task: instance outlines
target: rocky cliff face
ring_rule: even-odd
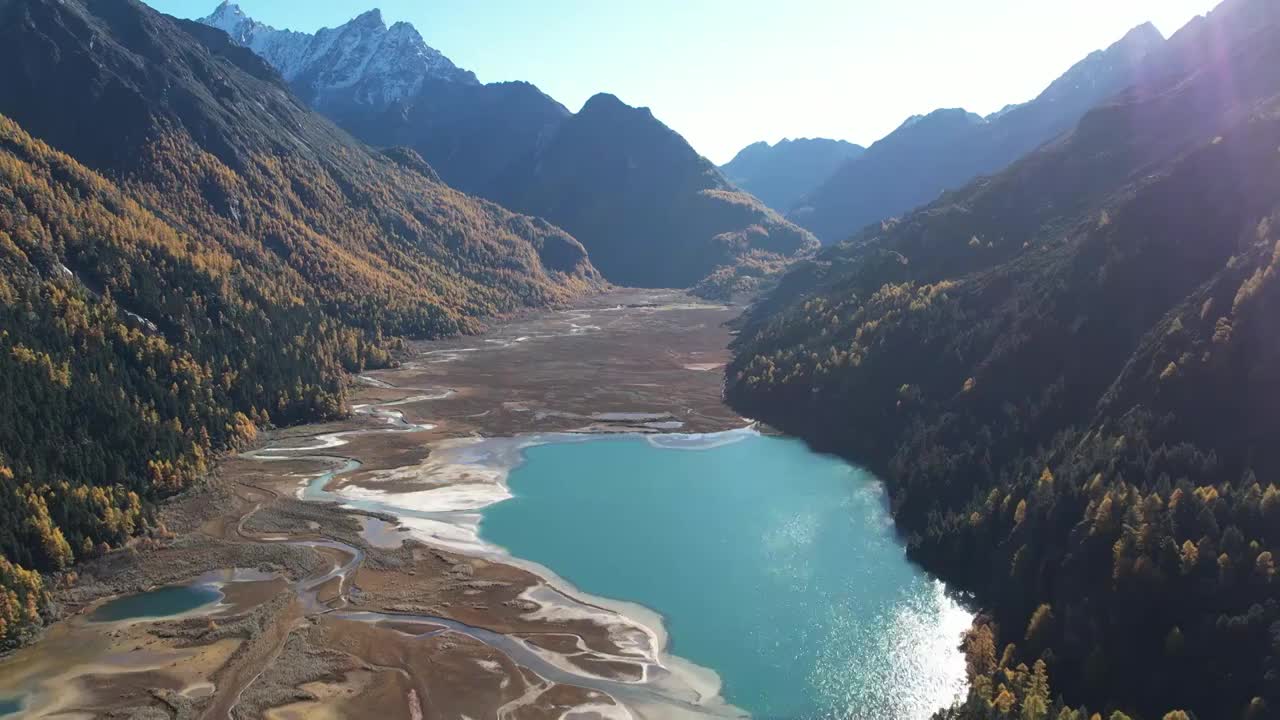
[[[479,84],[473,73],[459,68],[440,52],[426,45],[421,36],[411,24],[402,22],[386,27],[379,10],[371,10],[336,28],[324,28],[313,34],[276,29],[250,18],[235,4],[223,2],[214,12],[200,22],[224,31],[237,43],[252,50],[278,70],[299,96],[317,109],[350,112],[349,104],[377,110],[411,98],[429,81],[441,81],[472,85]]]

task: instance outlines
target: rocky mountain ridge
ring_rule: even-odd
[[[957,188],[977,176],[996,171],[1069,129],[1093,106],[1137,81],[1144,58],[1161,47],[1165,40],[1154,26],[1148,23],[1136,27],[1107,49],[1095,51],[1066,71],[1033,100],[1005,108],[985,118],[962,109],[943,109],[909,118],[894,132],[873,144],[863,154],[844,163],[827,180],[792,207],[786,217],[814,232],[825,244],[841,241],[868,225],[899,215],[934,200],[944,191]]]
[[[313,34],[272,28],[247,16],[237,4],[225,0],[214,11],[199,22],[224,31],[238,44],[249,48],[275,67],[301,98],[319,109],[345,102],[381,109],[409,99],[428,81],[442,81],[473,85],[479,84],[473,73],[457,67],[439,51],[428,46],[410,23],[399,22],[387,27],[378,9],[369,10],[337,28],[322,28]]]
[[[565,228],[582,242],[610,282],[655,287],[696,287],[698,292],[721,296],[750,291],[768,282],[792,260],[815,249],[816,239],[733,185],[679,136],[644,108],[632,108],[605,92],[592,97],[576,116],[529,82],[482,84],[435,53],[435,75],[422,71],[422,63],[409,63],[410,74],[362,76],[360,68],[386,66],[402,54],[400,48],[426,48],[412,28],[401,22],[384,32],[380,14],[371,10],[339,28],[303,37],[263,26],[226,3],[201,23],[229,31],[231,41],[254,51],[280,71],[304,100],[360,139],[376,147],[407,146],[421,155],[447,183]],[[396,44],[385,39],[396,29],[414,42]],[[382,105],[370,99],[396,97]]]

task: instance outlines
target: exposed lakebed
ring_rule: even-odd
[[[356,717],[602,717],[647,720],[714,716],[923,718],[963,689],[963,664],[955,648],[969,616],[906,560],[875,479],[841,461],[811,453],[800,443],[758,434],[721,402],[719,373],[733,310],[652,293],[596,299],[579,308],[519,318],[488,335],[416,346],[399,368],[367,372],[354,385],[350,419],[270,432],[258,448],[224,460],[208,487],[161,508],[165,524],[180,533],[86,565],[79,586],[61,590],[64,606],[81,613],[51,627],[42,641],[0,662],[0,713],[56,718],[71,709],[92,714],[171,713],[174,701],[205,716]]]
[[[956,647],[970,615],[943,592],[942,586],[910,563],[890,524],[882,489],[872,476],[839,460],[813,453],[797,441],[741,432],[701,436],[635,436],[539,444],[523,449],[523,462],[511,472],[507,483],[514,497],[484,509],[480,537],[520,557],[545,566],[586,593],[638,603],[660,613],[670,637],[669,652],[719,673],[726,701],[759,717],[785,717],[926,718],[964,691],[964,661]]]

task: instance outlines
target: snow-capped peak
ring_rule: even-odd
[[[413,95],[427,78],[475,85],[478,81],[471,72],[458,68],[440,52],[428,46],[414,27],[407,22],[397,22],[388,29],[379,9],[370,9],[338,28],[323,28],[313,34],[276,29],[247,16],[240,7],[229,0],[224,0],[202,23],[223,30],[235,42],[252,50],[277,69],[302,97],[316,107],[337,103],[385,106]]]
[[[239,25],[247,20],[252,22],[245,14],[239,5],[228,0],[224,0],[213,13],[200,22],[221,29],[229,34],[238,29]]]

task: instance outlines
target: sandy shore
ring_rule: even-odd
[[[601,433],[686,433],[690,443],[744,424],[720,403],[720,377],[733,309],[701,304],[676,294],[636,293],[595,298],[572,310],[534,314],[499,326],[487,336],[416,346],[401,368],[363,374],[353,388],[353,415],[348,421],[269,432],[258,449],[224,461],[208,485],[168,504],[161,514],[174,539],[143,542],[82,568],[80,583],[58,591],[67,619],[50,628],[47,639],[0,662],[0,697],[19,697],[31,717],[472,717],[686,717],[738,715],[720,700],[715,675],[669,656],[661,618],[643,608],[583,594],[550,572],[479,540],[479,510],[509,496],[505,478],[525,446]],[[223,600],[174,618],[114,623],[89,622],[91,610],[112,596],[203,578],[240,567],[218,584]]]

